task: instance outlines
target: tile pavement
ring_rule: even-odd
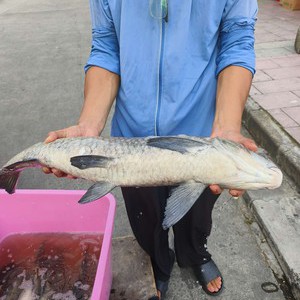
[[[294,51],[294,44],[297,31],[300,24],[300,10],[296,11],[291,11],[281,7],[278,1],[272,0],[258,0],[259,10],[255,34],[256,38],[257,71],[254,77],[250,95],[253,100],[270,113],[275,120],[300,144],[300,55]]]
[[[244,118],[244,123],[260,146],[265,149],[284,172],[284,179],[282,187],[273,194],[247,191],[245,198],[252,199],[248,203],[265,236],[283,271],[289,284],[289,289],[296,299],[300,299],[300,263],[299,256],[300,234],[299,203],[300,196],[298,192],[300,187],[300,62],[300,55],[294,51],[294,44],[300,21],[300,11],[289,11],[280,6],[279,2],[275,0],[258,0],[259,8],[258,19],[256,29],[256,41],[257,69],[250,92],[250,98],[246,106]],[[286,184],[289,178],[293,183]]]

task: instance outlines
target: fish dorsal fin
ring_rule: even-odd
[[[206,185],[199,183],[186,183],[172,189],[170,197],[167,200],[167,204],[165,210],[165,215],[162,226],[166,229],[172,226],[180,220],[190,209],[206,188]]]
[[[83,170],[85,169],[92,168],[106,168],[109,162],[113,161],[115,159],[114,158],[102,156],[94,155],[84,155],[80,156],[75,156],[70,158],[71,165]]]
[[[147,140],[147,145],[153,147],[179,152],[183,154],[188,153],[195,153],[202,150],[208,146],[209,144],[206,140],[202,139],[202,140],[194,139],[183,136],[168,136],[166,137],[154,137]]]
[[[80,204],[83,204],[91,202],[96,200],[104,196],[108,193],[113,189],[115,188],[115,185],[112,184],[108,182],[97,182],[89,188],[79,201]]]

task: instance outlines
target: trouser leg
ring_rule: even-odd
[[[169,254],[168,231],[162,229],[162,224],[166,202],[169,192],[169,188],[165,187],[151,187],[149,188],[122,188],[123,195],[130,224],[136,238],[141,247],[148,253],[151,258],[155,278],[165,281],[169,279],[172,266],[172,262]],[[206,248],[207,238],[210,234],[212,225],[212,210],[219,195],[213,195],[208,187],[195,203],[191,209],[178,223],[173,226],[174,234],[174,243],[177,260],[179,266],[184,267],[202,264],[205,260],[209,260],[211,256]]]
[[[128,187],[130,188],[122,188],[122,191],[129,220],[133,232],[140,246],[147,252],[151,259],[155,278],[164,281],[169,280],[172,267],[172,264],[169,251],[168,236],[168,230],[163,230],[162,225],[167,196],[168,197],[168,187],[157,187],[135,188]]]
[[[202,194],[187,214],[177,223],[173,226],[174,236],[174,244],[178,265],[181,267],[186,267],[195,265],[199,265],[209,260],[211,256],[207,250],[207,238],[210,234],[212,226],[212,211],[217,199],[219,195],[213,195],[208,187]]]

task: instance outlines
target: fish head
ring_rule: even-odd
[[[265,187],[268,189],[275,189],[281,186],[283,178],[283,176],[282,172],[278,166],[270,159],[265,150],[259,148],[257,152],[250,152],[251,155],[254,160],[261,166],[265,169],[265,173],[270,176],[270,180],[267,186]]]
[[[235,178],[228,178],[228,182],[233,184],[232,185],[228,184],[225,186],[236,188],[253,190],[262,189],[273,189],[277,188],[281,185],[283,178],[283,174],[276,164],[271,160],[263,149],[260,149],[256,152],[251,151],[244,146],[231,141],[216,138],[213,142],[216,149],[230,160],[234,170],[235,170]]]

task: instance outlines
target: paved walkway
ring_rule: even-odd
[[[300,55],[295,53],[294,46],[295,39],[300,22],[300,11],[290,11],[280,6],[279,2],[272,0],[258,0],[259,8],[258,20],[256,28],[256,40],[257,72],[254,78],[249,99],[247,103],[243,120],[245,126],[257,143],[267,151],[281,168],[285,174],[282,186],[274,191],[248,191],[245,195],[245,199],[254,215],[280,265],[281,270],[273,270],[280,278],[284,278],[282,272],[290,285],[290,290],[296,299],[300,299],[300,260],[299,256],[300,242],[300,196],[299,192],[300,186],[300,61]]]
[[[254,78],[250,95],[259,105],[269,112],[296,141],[300,144],[300,55],[294,51],[294,44],[297,31],[300,24],[300,10],[296,11],[291,11],[284,8],[276,0],[258,0],[259,8],[258,20],[256,28],[256,43],[257,65],[257,72]]]

